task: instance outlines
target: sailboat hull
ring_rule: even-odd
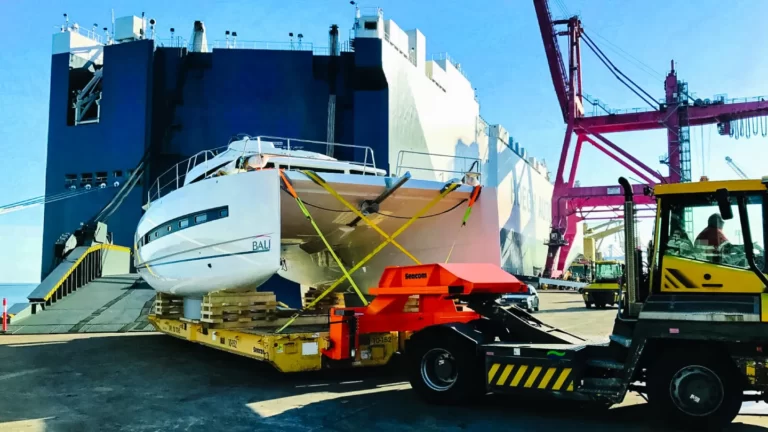
[[[263,170],[213,178],[187,185],[151,203],[137,229],[136,267],[147,282],[157,291],[196,298],[212,291],[254,289],[276,274],[305,286],[325,288],[344,275],[338,262],[348,269],[367,259],[352,276],[356,286],[364,292],[376,284],[385,266],[413,264],[414,260],[390,243],[368,258],[386,239],[330,193],[299,171],[284,172],[321,233],[322,238],[292,195],[282,188],[278,170]],[[461,225],[474,188],[464,185],[438,199],[444,183],[435,181],[409,180],[379,205],[378,210],[368,215],[369,221],[389,236],[405,225],[410,225],[394,240],[420,262],[500,262],[496,192],[487,187],[474,205],[466,226]],[[338,174],[321,174],[328,185],[357,209],[363,201],[373,201],[395,182],[389,177]],[[347,280],[339,286],[340,290],[353,288]]]

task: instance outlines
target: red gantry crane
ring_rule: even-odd
[[[552,197],[552,222],[543,277],[558,277],[564,269],[569,251],[580,221],[594,219],[611,219],[621,217],[623,198],[619,186],[575,187],[575,178],[582,147],[585,142],[591,144],[633,173],[646,184],[633,185],[636,196],[638,217],[649,215],[655,204],[654,198],[643,194],[645,189],[659,183],[691,182],[691,167],[689,127],[717,123],[719,134],[735,136],[732,126],[742,120],[768,114],[768,102],[763,98],[732,100],[718,98],[713,101],[692,98],[689,94],[686,82],[678,80],[673,63],[664,83],[665,95],[664,101],[657,101],[616,67],[585,32],[577,15],[561,20],[553,20],[547,0],[533,0],[552,79],[566,129]],[[610,110],[598,101],[591,99],[582,92],[581,40],[616,77],[650,107],[622,112]],[[667,129],[667,154],[659,161],[669,167],[666,178],[605,137],[609,133],[651,130]],[[583,107],[585,101],[596,108],[606,111],[604,115],[588,115]],[[558,37],[566,37],[567,55],[563,55],[558,44]],[[567,163],[574,134],[576,138],[569,168]],[[690,215],[686,215],[686,223],[691,224]]]

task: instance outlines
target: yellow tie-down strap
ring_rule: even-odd
[[[339,260],[337,262],[345,275],[337,280],[327,288],[309,304],[292,316],[287,323],[277,330],[279,334],[305,312],[310,309],[347,279],[351,282],[352,286],[363,301],[364,306],[368,303],[351,278],[351,274],[361,268],[386,246],[391,243],[417,264],[421,264],[419,260],[411,254],[403,247],[394,240],[396,238],[446,196],[459,187],[461,183],[450,183],[444,186],[439,194],[428,203],[390,236],[364,215],[354,206],[347,201],[318,175],[311,171],[301,171],[308,177],[323,188],[354,213],[358,217],[386,239],[347,272]],[[298,197],[285,176],[281,172],[281,176],[290,194],[296,199],[306,216],[312,221],[311,217],[301,201]],[[318,228],[313,221],[313,225],[328,249],[336,260],[336,256]]]
[[[296,193],[290,182],[280,169],[279,174],[284,183],[287,190],[294,198],[303,214],[309,221],[340,268],[344,274],[342,280],[345,278],[349,281],[353,288],[360,298],[364,305],[368,305],[367,301],[358,287],[333,249],[330,245],[312,217],[310,213]],[[323,297],[321,295],[318,299]],[[288,322],[290,323],[294,318]],[[287,323],[283,328],[287,326]]]

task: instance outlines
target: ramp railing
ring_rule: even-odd
[[[77,247],[42,281],[38,287],[29,294],[28,299],[32,307],[33,314],[73,293],[79,288],[102,276],[102,272],[109,251],[113,250],[130,253],[130,248],[109,244],[96,244],[91,246],[81,246]]]

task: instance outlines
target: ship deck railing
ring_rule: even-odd
[[[217,49],[237,49],[260,50],[299,51],[310,51],[315,55],[331,55],[331,51],[330,47],[320,47],[316,46],[311,42],[287,41],[248,41],[240,40],[216,40],[207,44],[208,50]],[[155,39],[158,46],[162,48],[186,48],[192,51],[192,43],[185,38],[180,36],[176,36],[171,38]],[[353,52],[354,50],[351,41],[345,41],[338,44],[336,56],[341,52]]]
[[[94,41],[100,44],[104,43],[102,37],[95,28],[91,29],[81,27],[76,23],[68,26],[63,26],[60,28],[60,32],[68,32],[77,33]]]
[[[481,163],[481,158],[443,154],[405,150],[401,150],[398,154],[395,176],[399,177],[403,172],[412,170],[430,172],[434,173],[443,177],[447,174],[452,175],[456,174],[459,177],[469,174],[473,174],[480,175]],[[453,168],[438,168],[434,167],[434,162],[443,166],[452,164]],[[425,163],[414,162],[414,158],[423,161],[426,159]],[[442,178],[438,179],[442,181],[447,181],[448,179]],[[440,163],[441,159],[446,162]]]
[[[252,137],[244,133],[232,138],[227,145],[216,148],[201,151],[179,162],[158,176],[148,189],[147,196],[147,204],[152,202],[185,185],[186,177],[192,169],[202,164],[206,165],[205,173],[209,171],[208,165],[211,164],[209,169],[216,169],[215,165],[211,162],[216,156],[229,149],[231,143],[237,140],[247,139],[256,143],[255,151],[250,150],[246,152],[244,147],[243,156],[257,154],[271,155],[269,149],[273,148],[289,151],[297,151],[301,150],[326,155],[333,155],[337,148],[353,149],[354,156],[353,160],[336,160],[361,167],[363,172],[377,169],[374,153],[371,147],[365,146],[290,138],[283,137],[261,136]],[[288,158],[288,170],[292,169],[290,164],[293,159],[305,159],[300,155],[272,154],[275,156]],[[356,160],[359,156],[363,160]]]

